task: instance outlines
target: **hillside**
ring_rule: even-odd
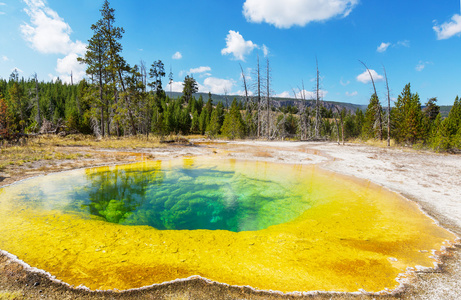
[[[290,105],[298,107],[298,108],[302,106],[305,101],[309,107],[313,107],[314,100],[308,100],[304,101],[291,98],[283,98],[275,97],[270,99],[273,101],[273,105],[277,107]],[[363,105],[334,101],[322,101],[324,105],[327,109],[331,109],[335,106],[340,106],[338,107],[345,108],[354,113],[357,109],[361,109],[364,113],[367,108],[368,104]],[[212,94],[213,103],[216,104],[222,102],[226,107],[226,96],[216,94]],[[453,106],[440,106],[440,112],[443,118],[448,117],[449,112]],[[230,105],[233,99],[237,97],[237,100],[243,100],[243,96],[235,95],[227,95],[227,105],[231,106]],[[198,99],[201,95],[205,103],[207,101],[209,96],[208,93],[198,93],[194,95]],[[173,98],[177,98],[182,96],[182,93],[178,92],[167,92],[167,95]],[[387,106],[383,104],[383,108],[387,111]]]
[[[274,97],[270,99],[273,101],[273,106],[278,107],[282,107],[290,105],[295,106],[299,108],[304,105],[311,107],[314,105],[315,100],[308,100],[304,101],[291,98],[284,98]],[[350,111],[355,112],[358,108],[365,111],[368,105],[359,105],[350,103],[346,103],[333,101],[322,101],[324,105],[327,109],[331,109],[335,106],[338,106],[342,108],[345,108]],[[221,102],[226,106],[226,103],[229,107],[234,98],[240,101],[244,99],[244,97],[239,95],[224,95],[212,94],[211,96],[214,104]],[[178,92],[167,92],[167,95],[172,98],[177,98],[182,96],[182,93]],[[201,95],[205,103],[209,97],[208,93],[198,93],[194,95],[198,99]],[[227,98],[227,104],[226,101],[226,96]]]

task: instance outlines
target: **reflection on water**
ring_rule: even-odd
[[[159,169],[160,163],[149,168],[145,165],[138,168],[98,168],[86,170],[87,186],[80,188],[75,188],[75,192],[72,196],[72,204],[79,204],[82,209],[88,210],[91,214],[102,217],[108,222],[124,224],[126,220],[141,206],[146,202],[146,192],[149,187],[162,184],[163,178],[163,172]]]
[[[455,236],[437,225],[420,211],[416,205],[378,186],[321,170],[313,166],[298,166],[257,162],[187,158],[180,160],[150,162],[67,172],[30,179],[0,190],[0,249],[10,252],[30,265],[48,271],[59,279],[76,286],[82,284],[92,289],[129,289],[196,275],[233,285],[248,285],[262,289],[287,292],[320,290],[341,291],[377,291],[398,286],[395,278],[409,267],[420,266],[433,267],[432,249],[441,249],[446,240],[453,240]],[[194,230],[169,230],[165,229],[198,229]]]
[[[198,229],[240,231],[253,231],[294,220],[312,205],[308,188],[299,188],[296,177],[287,182],[284,177],[279,179],[266,173],[266,166],[262,164],[250,170],[245,170],[245,166],[236,166],[235,161],[230,160],[219,168],[214,164],[201,163],[188,158],[179,163],[146,162],[130,165],[94,168],[80,171],[72,175],[64,173],[55,181],[37,180],[34,186],[18,194],[17,203],[27,203],[30,207],[76,213],[85,212],[104,219],[109,222],[127,225],[148,225],[160,230],[193,230]]]
[[[257,230],[293,220],[309,207],[307,196],[294,193],[275,181],[252,177],[235,171],[230,163],[228,169],[220,170],[213,166],[204,166],[194,163],[192,159],[185,159],[182,165],[164,166],[160,163],[130,167],[119,167],[90,169],[86,171],[87,185],[74,191],[71,197],[74,207],[80,207],[94,215],[102,217],[109,222],[132,225],[148,225],[161,230],[186,229],[190,230],[199,229],[240,231]],[[275,205],[285,207],[287,203],[296,208],[289,213],[282,214],[266,208]]]

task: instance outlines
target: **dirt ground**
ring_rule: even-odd
[[[315,164],[332,171],[372,181],[401,194],[419,204],[422,210],[442,226],[461,236],[461,156],[442,154],[398,148],[388,148],[354,144],[338,145],[334,143],[308,142],[259,142],[251,141],[210,143],[204,140],[197,140],[191,145],[173,145],[162,148],[145,148],[133,150],[115,150],[95,149],[88,147],[65,147],[66,152],[77,154],[79,159],[38,161],[30,164],[0,171],[0,187],[28,177],[42,175],[54,171],[88,167],[92,166],[128,163],[141,159],[166,159],[184,156],[219,155],[235,158],[301,164]],[[275,293],[256,291],[248,287],[234,287],[198,278],[193,278],[131,291],[113,291],[99,292],[72,288],[65,284],[51,280],[45,273],[32,270],[15,260],[13,256],[0,252],[0,299],[461,299],[461,247],[457,246],[448,251],[447,255],[443,258],[444,264],[433,272],[419,272],[414,274],[409,282],[399,291],[391,294],[377,295],[362,293],[349,294],[335,293],[311,293],[286,295]]]

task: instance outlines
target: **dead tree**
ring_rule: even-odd
[[[151,128],[152,116],[152,105],[149,100],[149,96],[147,92],[147,68],[144,61],[142,59],[140,62],[140,74],[142,85],[141,98],[142,100],[140,105],[145,106],[140,110],[141,114],[140,121],[141,119],[140,127],[144,126],[146,136],[146,140],[150,139],[149,138],[149,133]]]
[[[261,132],[261,122],[260,118],[261,110],[260,111],[261,105],[261,75],[260,71],[259,54],[257,56],[257,84],[257,95],[256,93],[257,101],[257,136],[259,139]]]
[[[267,129],[267,137],[269,140],[270,136],[270,128],[271,130],[270,123],[270,93],[271,95],[270,88],[270,83],[271,79],[270,70],[269,59],[267,59],[266,62],[267,63],[266,70],[266,92],[267,112],[267,121],[266,119],[267,125],[266,123]]]
[[[388,83],[388,79],[385,67],[383,65],[384,76],[385,74],[386,85],[388,102],[388,106],[387,121],[387,146],[390,147],[390,137],[391,139],[390,131],[391,127],[390,116],[391,111],[390,102],[391,104],[390,96],[390,92]]]
[[[34,73],[35,89],[35,99],[37,111],[36,122],[37,120],[37,128],[41,128],[41,118],[39,100],[39,91],[37,74],[38,73]]]
[[[370,76],[374,91],[374,96],[375,94],[378,102],[378,106],[377,104],[376,107],[375,117],[378,124],[377,123],[378,129],[378,136],[381,141],[383,138],[382,118],[381,104],[380,106],[379,104],[379,100],[376,88],[373,77],[371,72],[364,62],[363,62],[359,60],[359,62],[363,64],[363,65],[366,69],[369,75]]]
[[[320,100],[320,76],[319,74],[318,61],[316,57],[316,94],[315,113],[315,137],[318,138],[319,138],[320,134],[319,130],[320,124],[320,108],[319,104]]]
[[[227,88],[224,88],[223,92],[224,90],[224,92],[226,107],[227,108],[229,108],[228,99],[228,92]]]
[[[343,116],[341,112],[337,106],[335,105],[334,107],[338,114],[340,119],[341,130],[342,144],[345,145],[344,129],[344,125]],[[339,130],[337,120],[335,116],[336,127],[337,125],[338,137],[338,144],[340,144],[339,141]]]
[[[244,94],[245,98],[244,99],[245,103],[245,107],[247,110],[247,112],[251,113],[250,107],[249,104],[248,85],[247,87],[246,77],[241,64],[239,64],[241,69],[242,78],[243,80]]]
[[[306,103],[306,92],[304,84],[304,81],[302,81],[301,87],[298,87],[299,92],[298,93],[293,89],[294,98],[298,101],[298,96],[302,103],[301,109],[299,109],[300,131],[300,138],[301,140],[306,139],[311,136],[310,119],[310,115],[308,112],[308,106]]]

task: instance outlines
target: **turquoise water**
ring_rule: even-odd
[[[95,216],[109,222],[127,225],[148,225],[160,230],[190,230],[199,229],[239,231],[254,231],[294,220],[312,205],[309,193],[296,182],[296,176],[289,178],[277,173],[277,168],[268,172],[266,164],[246,163],[229,160],[209,163],[186,159],[182,161],[165,163],[160,162],[142,163],[124,166],[96,168],[50,175],[32,180],[32,186],[25,191],[20,191],[20,200],[47,210],[55,209],[67,212]]]

